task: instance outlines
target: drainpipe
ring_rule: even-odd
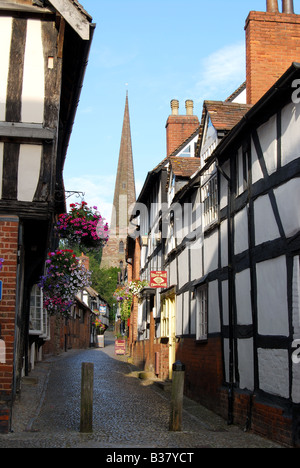
[[[229,379],[228,402],[228,418],[227,422],[229,426],[233,424],[234,389],[234,328],[235,328],[233,307],[234,299],[233,297],[234,291],[233,257],[232,241],[233,225],[233,220],[231,215],[232,207],[232,182],[230,178],[219,165],[218,159],[216,162],[216,166],[221,175],[227,180],[228,186],[228,287],[229,329]]]

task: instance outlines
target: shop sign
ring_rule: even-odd
[[[162,288],[164,289],[168,287],[167,272],[165,271],[152,271],[150,274],[150,287],[153,288]]]
[[[125,355],[126,353],[126,341],[124,340],[116,340],[115,343],[115,355]]]

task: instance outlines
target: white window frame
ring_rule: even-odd
[[[206,284],[197,289],[197,303],[196,326],[196,341],[206,341],[208,337],[208,285]]]
[[[29,335],[38,336],[44,340],[50,340],[50,319],[49,315],[47,311],[43,306],[43,291],[37,284],[33,286],[31,291],[30,302],[30,325],[31,323],[33,328],[29,329]],[[36,327],[39,322],[39,328]]]
[[[30,297],[30,326],[33,327],[29,329],[29,334],[32,335],[38,335],[38,336],[43,334],[43,292],[41,288],[40,289],[37,284],[32,287]]]
[[[217,174],[214,174],[201,188],[201,196],[203,207],[203,221],[204,227],[206,227],[218,220],[218,185]]]

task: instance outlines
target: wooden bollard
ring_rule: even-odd
[[[169,430],[174,432],[181,431],[182,423],[183,398],[184,387],[185,367],[179,360],[173,364],[172,388],[171,403],[170,422],[169,426]]]
[[[81,411],[80,428],[80,432],[85,433],[91,433],[93,430],[93,398],[94,376],[94,364],[90,363],[82,363],[81,386]]]

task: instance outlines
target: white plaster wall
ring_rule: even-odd
[[[239,372],[240,380],[240,388],[243,389],[254,390],[254,368],[253,345],[253,338],[249,339],[237,339],[238,353]]]
[[[180,281],[178,285],[179,289],[186,284],[189,280],[189,249],[187,248],[179,255],[178,260],[179,280]]]
[[[239,195],[244,192],[243,175],[243,151],[241,147],[238,151],[237,162],[237,166],[238,182],[238,186],[237,190],[238,192],[237,194]]]
[[[291,102],[282,111],[282,165],[288,164],[290,162],[298,158],[299,158],[300,136],[300,106]]]
[[[250,272],[249,268],[248,269],[236,274],[236,278],[235,282],[236,286],[236,295],[237,317],[237,323],[240,325],[249,325],[253,323],[252,316],[251,291]]]
[[[172,286],[177,284],[177,273],[176,260],[175,260],[171,262],[169,269],[169,286]]]
[[[221,266],[224,267],[228,265],[228,238],[227,234],[228,230],[228,225],[227,220],[221,223],[220,227],[220,231],[221,251]]]
[[[227,206],[228,202],[228,181],[221,174],[220,179],[220,209],[222,209]],[[222,169],[225,173],[226,175],[230,176],[230,163],[227,161],[222,167]]]
[[[295,178],[290,180],[276,189],[274,191],[280,216],[286,236],[289,237],[294,235],[298,233],[300,229],[300,211],[299,207],[300,193],[300,178]]]
[[[176,335],[182,335],[183,326],[182,315],[182,301],[183,295],[178,295],[176,298]]]
[[[269,176],[277,170],[277,134],[276,123],[277,119],[276,114],[271,117],[268,121],[258,128],[257,132],[264,157],[264,158]]]
[[[287,350],[267,349],[258,349],[259,380],[260,389],[271,394],[285,398],[289,398],[289,356]]]
[[[294,259],[293,272],[293,300],[292,304],[293,310],[293,340],[300,340],[300,257],[296,255]],[[293,363],[292,372],[292,379],[293,377],[292,386],[292,396],[293,402],[299,404],[300,402],[300,363]]]
[[[198,279],[202,277],[203,276],[202,265],[202,253],[203,241],[201,238],[190,246],[191,260],[191,276],[192,280]]]
[[[21,116],[22,122],[31,123],[43,123],[44,119],[45,78],[43,49],[42,40],[42,36],[41,21],[37,20],[28,20],[27,27],[27,32],[24,65],[23,87],[22,94],[22,112]]]
[[[21,144],[20,147],[19,163],[18,172],[18,201],[32,201],[38,184],[39,179],[41,162],[42,152],[42,145],[29,145]]]
[[[220,322],[220,315],[219,300],[218,285],[218,281],[214,281],[209,283],[208,290],[208,321],[209,333],[216,333],[220,332],[221,327]]]
[[[287,288],[287,278],[286,257],[282,256],[264,262],[258,263],[256,267],[257,273],[257,294],[258,316],[258,330],[261,335],[274,335],[289,336],[289,330]]]
[[[10,50],[11,46],[12,24],[12,18],[1,17],[0,20],[0,121],[5,121],[6,108],[7,86],[9,68]]]
[[[234,240],[234,249],[236,255],[248,249],[249,245],[248,236],[248,218],[247,207],[237,213],[234,218],[235,237]]]
[[[184,299],[183,300],[183,334],[189,334],[189,316],[190,318],[189,309],[189,305],[190,301],[189,296],[189,292],[187,292],[183,294]]]
[[[2,197],[2,189],[3,171],[3,161],[4,143],[2,142],[0,142],[0,200]]]
[[[276,221],[270,200],[269,195],[264,195],[255,200],[254,205],[255,229],[255,241],[256,245],[272,240],[279,238],[280,236],[279,230]]]
[[[197,304],[196,295],[193,295],[191,301],[191,323],[190,321],[191,329],[191,335],[196,334],[196,320],[197,308]]]
[[[223,317],[223,324],[225,325],[229,325],[229,312],[228,293],[228,280],[226,280],[222,282],[222,297]]]
[[[255,146],[253,142],[253,140],[251,137],[251,147],[252,167],[252,182],[254,183],[263,178],[263,174],[261,168],[257,155]]]
[[[206,274],[218,268],[218,231],[216,230],[204,239],[204,274]]]

